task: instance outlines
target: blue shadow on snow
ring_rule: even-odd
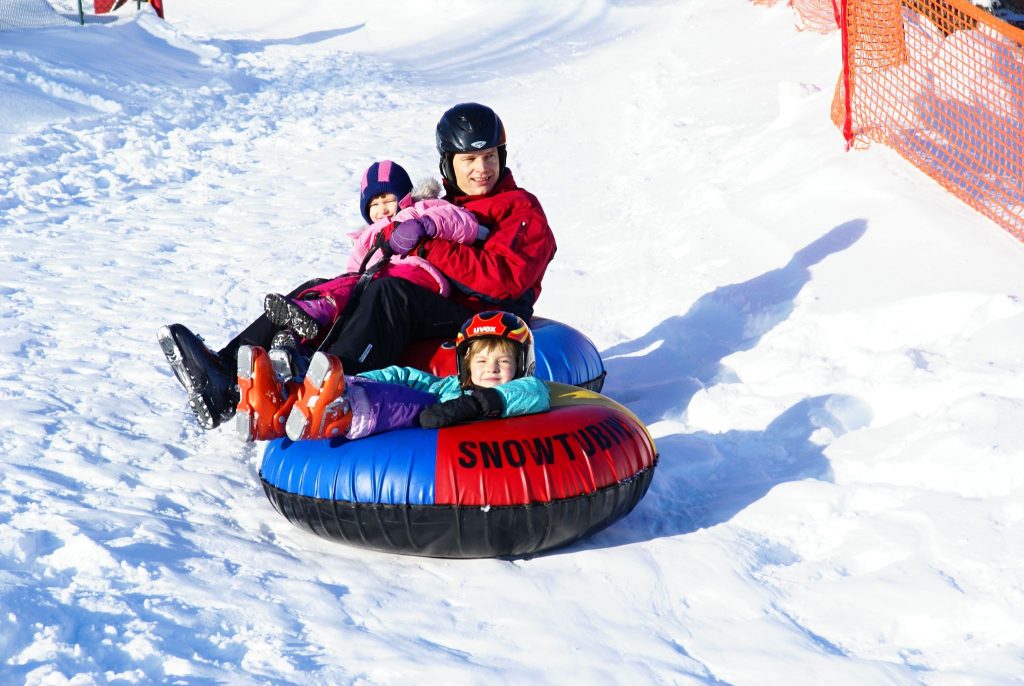
[[[752,349],[762,337],[791,314],[795,298],[810,279],[810,268],[831,254],[847,249],[866,232],[866,221],[859,219],[842,223],[797,252],[787,264],[742,283],[723,286],[700,297],[685,314],[668,318],[640,338],[613,346],[601,353],[608,373],[604,393],[629,406],[646,424],[658,421],[670,415],[681,415],[696,392],[732,377],[720,361],[733,353]]]
[[[360,30],[364,27],[365,23],[352,26],[311,32],[298,36],[287,38],[261,39],[211,39],[206,42],[230,54],[239,54],[259,51],[271,46],[280,45],[308,45],[324,41]]]
[[[688,533],[726,521],[782,483],[804,479],[833,480],[832,470],[823,450],[830,439],[869,424],[871,411],[860,399],[840,393],[804,398],[783,412],[763,430],[667,435],[657,440],[660,461],[649,493],[630,515],[577,547],[608,547]],[[614,346],[603,353],[609,374],[604,392],[626,404],[647,423],[683,413],[696,391],[732,377],[721,361],[730,354],[753,348],[760,338],[792,313],[796,296],[810,279],[810,267],[855,243],[866,231],[866,221],[859,219],[842,223],[797,252],[786,265],[742,283],[723,286],[702,296],[685,314],[669,318],[638,339]]]

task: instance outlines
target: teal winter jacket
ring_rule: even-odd
[[[430,393],[438,397],[439,402],[451,400],[470,391],[461,388],[457,376],[439,377],[412,367],[390,366],[384,369],[362,372],[359,376],[375,381],[400,385],[417,390]],[[504,409],[501,417],[509,417],[544,412],[550,409],[550,397],[548,388],[545,382],[535,377],[529,376],[516,379],[494,388],[502,398]]]

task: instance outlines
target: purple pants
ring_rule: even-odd
[[[352,424],[346,435],[350,439],[362,438],[367,436],[397,429],[414,427],[418,426],[418,416],[423,409],[437,403],[437,397],[432,394],[411,389],[400,385],[383,383],[356,376],[346,376],[353,419]]]

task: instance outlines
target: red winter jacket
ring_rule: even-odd
[[[510,170],[506,169],[493,190],[485,196],[452,195],[450,191],[446,199],[472,212],[480,223],[491,231],[483,244],[462,244],[444,240],[431,239],[425,243],[419,254],[443,272],[455,287],[451,297],[474,311],[490,309],[503,309],[517,314],[528,321],[541,290],[541,282],[548,264],[554,256],[557,246],[543,210],[536,197],[516,185]]]

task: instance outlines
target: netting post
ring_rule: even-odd
[[[80,24],[84,26],[84,15],[83,0],[78,0],[79,18],[80,16]]]
[[[841,33],[844,103],[844,111],[843,134],[848,151],[853,144],[851,101],[851,87],[850,58],[848,8],[848,0],[839,0],[838,7],[835,0],[833,0],[833,6]]]

